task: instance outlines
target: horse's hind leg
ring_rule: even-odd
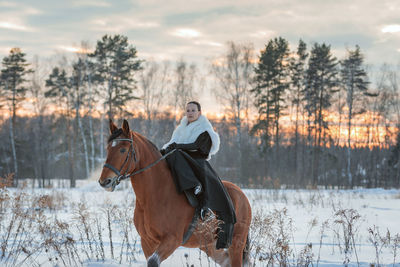
[[[242,267],[243,261],[243,253],[246,246],[246,242],[247,238],[248,230],[249,227],[246,224],[242,223],[236,223],[235,228],[233,236],[232,244],[229,248],[229,254],[230,260],[232,264],[231,266],[234,267]]]
[[[211,258],[222,267],[229,267],[231,266],[230,261],[228,250],[222,249],[217,250],[215,247],[216,243],[214,242],[210,244],[209,244],[205,247],[201,247],[201,250],[205,252],[207,255],[207,256]]]

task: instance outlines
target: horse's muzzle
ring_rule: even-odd
[[[104,188],[106,190],[111,192],[114,191],[115,187],[117,184],[117,177],[112,177],[114,178],[107,178],[104,180],[103,181],[99,180],[99,182],[100,186]]]

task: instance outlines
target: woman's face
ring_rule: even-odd
[[[197,120],[201,114],[201,111],[199,111],[197,105],[192,103],[191,103],[187,105],[186,110],[186,115],[188,122],[189,123],[193,122]]]

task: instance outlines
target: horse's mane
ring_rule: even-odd
[[[109,143],[113,140],[117,138],[117,137],[123,133],[123,130],[120,128],[112,132],[112,134],[110,135],[108,139],[108,143]]]
[[[145,140],[149,142],[155,150],[159,151],[158,147],[151,141],[150,140],[146,138]]]
[[[159,150],[157,146],[151,141],[146,137],[136,132],[133,132],[135,136],[136,135],[140,138],[142,138],[145,142],[146,143],[152,147],[153,149],[153,151],[159,152]]]
[[[153,149],[154,152],[159,152],[159,150],[157,146],[154,143],[144,136],[136,132],[132,131],[135,137],[136,136],[137,136],[145,141],[145,143],[149,144]],[[111,133],[108,139],[108,143],[115,139],[123,133],[123,130],[120,128]]]

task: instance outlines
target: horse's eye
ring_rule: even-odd
[[[121,148],[120,151],[121,153],[125,153],[126,151],[126,149],[125,148]]]

